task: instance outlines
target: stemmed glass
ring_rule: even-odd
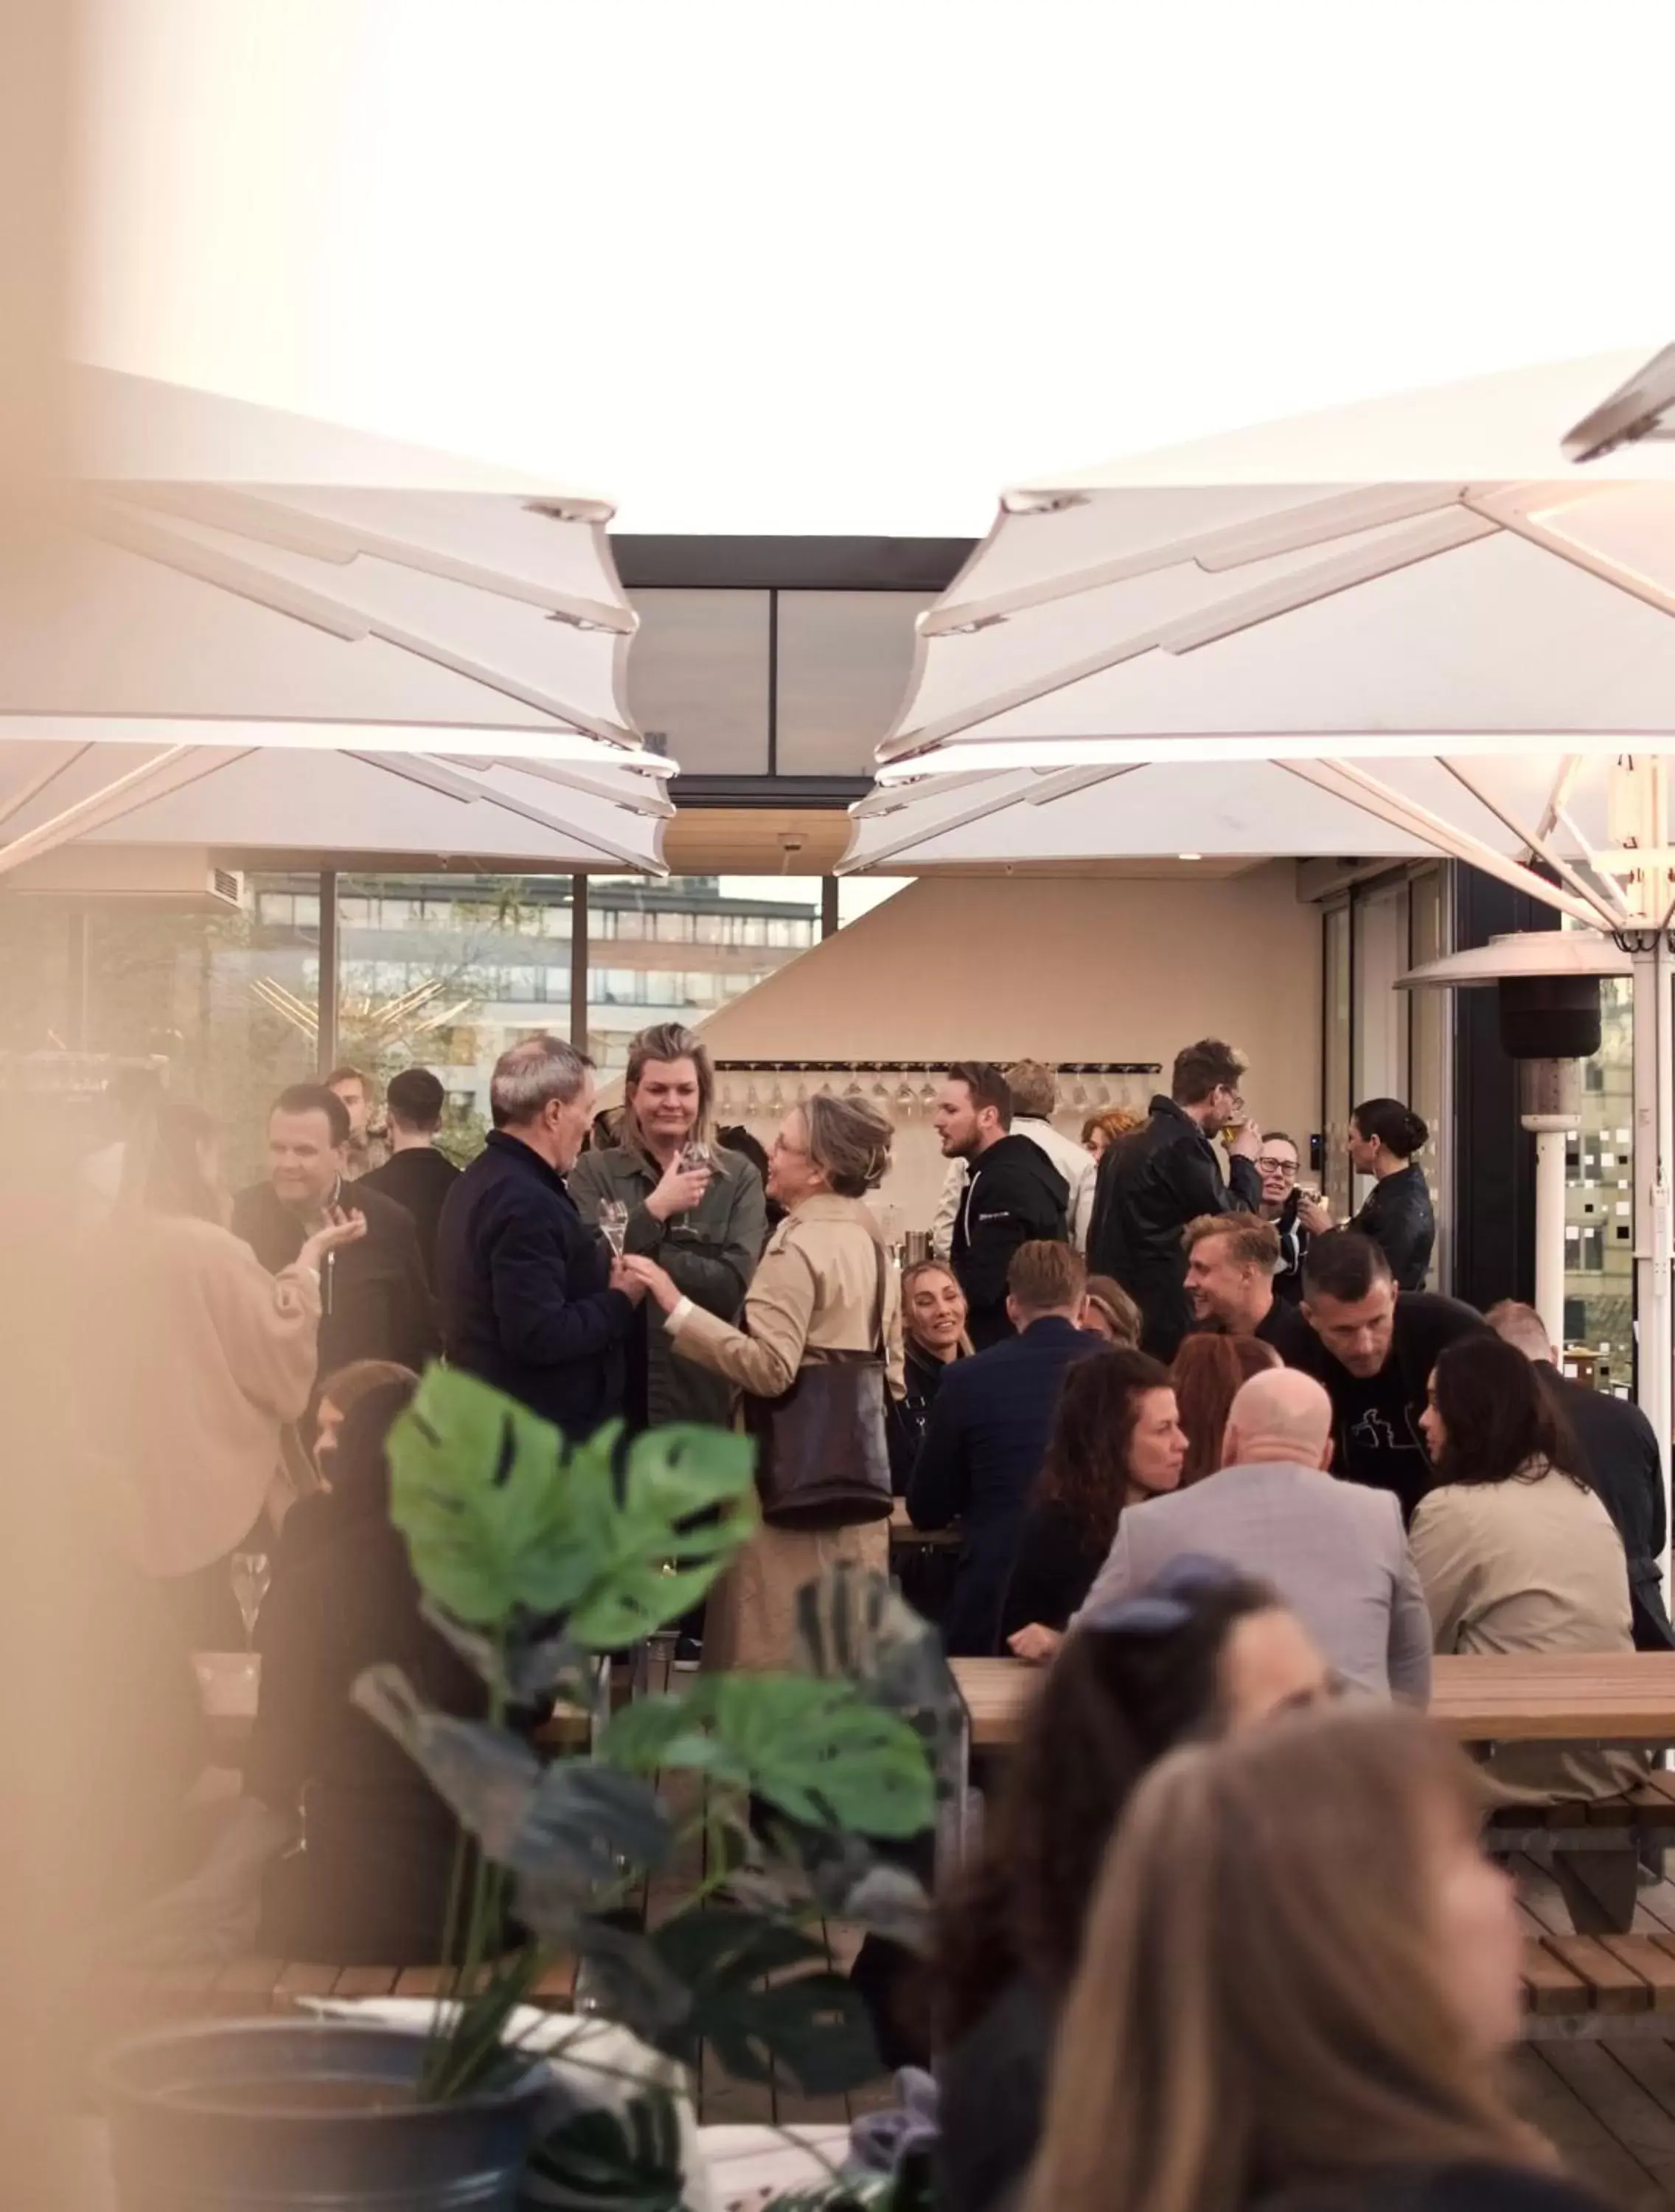
[[[680,1157],[680,1167],[683,1173],[704,1172],[713,1170],[714,1157],[711,1146],[699,1139],[692,1138],[683,1146]]]
[[[246,1653],[252,1651],[254,1631],[259,1611],[271,1580],[271,1565],[267,1553],[258,1551],[242,1551],[234,1553],[231,1564],[232,1589],[244,1626]]]
[[[607,1199],[600,1202],[598,1215],[598,1225],[613,1257],[619,1260],[623,1256],[628,1218],[628,1207],[623,1200]]]

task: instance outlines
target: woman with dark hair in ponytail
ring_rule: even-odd
[[[1351,1116],[1347,1148],[1355,1172],[1376,1178],[1375,1188],[1349,1226],[1377,1243],[1385,1252],[1399,1291],[1415,1291],[1424,1289],[1435,1239],[1435,1214],[1425,1177],[1415,1158],[1430,1139],[1428,1124],[1401,1101],[1380,1097],[1356,1107]]]

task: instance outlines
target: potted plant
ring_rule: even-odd
[[[538,2199],[661,2212],[682,2197],[677,2109],[682,2075],[705,2045],[735,2079],[784,2078],[810,2096],[849,2091],[879,2071],[870,2021],[857,1992],[830,1968],[816,1923],[834,1917],[915,1942],[927,1907],[921,1888],[887,1853],[932,1823],[939,1777],[954,1771],[959,1702],[935,1637],[877,1577],[841,1571],[803,1593],[798,1671],[773,1675],[698,1675],[683,1690],[635,1698],[603,1724],[585,1752],[543,1761],[507,1717],[555,1702],[595,1711],[602,1667],[690,1611],[756,1525],[751,1445],[730,1431],[688,1426],[651,1431],[624,1449],[616,1425],[574,1447],[517,1403],[465,1375],[434,1367],[390,1441],[392,1505],[431,1619],[484,1680],[488,1717],[468,1722],[426,1708],[398,1669],[374,1668],[356,1684],[356,1701],[403,1743],[458,1818],[463,1835],[442,1953],[452,1972],[424,2033],[408,2036],[401,2094],[382,2096],[378,2117],[388,2129],[517,2115],[499,2137],[500,2191],[436,2202],[513,2204],[531,2126],[526,2185]],[[558,1959],[574,1959],[587,2019],[628,2031],[656,2059],[623,2088],[621,2066],[592,2060],[581,2027],[564,2036],[563,2094],[534,2111],[525,2006]],[[181,2136],[205,2103],[179,2069],[216,2070],[218,2027],[147,2040],[175,2054],[161,2106],[152,2078],[136,2086],[132,2051],[114,2061],[118,2168],[166,2161],[167,2123]],[[263,2089],[248,2129],[300,2109],[296,2131],[315,2145],[356,2116],[284,2105],[282,2090]],[[361,2203],[347,2164],[343,2193],[321,2196],[318,2155],[309,2171],[310,2203]],[[269,2021],[266,2038],[304,2045],[332,2030]],[[285,2161],[265,2145],[263,2204],[284,2204],[273,2179]],[[223,2092],[210,2099],[223,2135],[238,2133]],[[661,1909],[643,1919],[634,1904],[655,1879]]]

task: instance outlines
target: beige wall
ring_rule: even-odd
[[[716,1060],[940,1063],[956,1057],[1169,1063],[1183,1042],[1217,1034],[1244,1048],[1253,1066],[1246,1090],[1258,1119],[1305,1139],[1318,1120],[1320,1090],[1320,942],[1318,909],[1297,902],[1294,866],[1288,860],[1232,877],[1136,881],[1099,878],[925,878],[784,968],[705,1024],[704,1035]],[[899,1118],[895,1167],[883,1198],[901,1207],[907,1227],[927,1224],[944,1169],[923,1110]],[[757,1079],[762,1109],[748,1116],[738,1108],[746,1079],[731,1078],[732,1114],[767,1139],[777,1118],[766,1104],[774,1078]],[[786,1097],[794,1097],[795,1077],[780,1079]],[[1130,1085],[1143,1107],[1146,1079]],[[1066,1110],[1060,1126],[1074,1127],[1080,1117]]]

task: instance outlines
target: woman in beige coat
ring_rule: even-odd
[[[665,1328],[677,1354],[707,1367],[752,1396],[772,1400],[789,1390],[800,1370],[834,1352],[865,1352],[878,1343],[880,1231],[864,1200],[888,1172],[892,1133],[889,1121],[866,1102],[821,1095],[788,1114],[772,1151],[767,1195],[786,1209],[786,1218],[771,1237],[747,1295],[740,1328],[694,1305],[655,1262],[632,1256],[624,1263],[666,1315]],[[832,1564],[848,1561],[885,1573],[889,1565],[889,1521],[826,1529],[760,1528],[711,1595],[706,1630],[706,1665],[762,1670],[788,1664],[793,1638],[796,1592]],[[900,1397],[903,1381],[899,1284],[893,1267],[883,1270],[883,1340],[890,1394]]]
[[[224,1224],[225,1201],[216,1171],[213,1123],[196,1109],[167,1103],[133,1164],[132,1184],[90,1253],[90,1326],[98,1346],[96,1435],[121,1472],[132,1556],[143,1574],[171,1586],[184,1632],[197,1640],[225,1590],[226,1561],[260,1518],[280,1468],[282,1430],[303,1414],[315,1381],[320,1268],[325,1255],[365,1233],[361,1217],[334,1217],[304,1243],[296,1263],[273,1278]]]
[[[1502,1655],[1633,1652],[1627,1561],[1622,1539],[1598,1494],[1572,1469],[1581,1462],[1574,1441],[1521,1352],[1494,1337],[1465,1339],[1442,1352],[1431,1377],[1423,1425],[1438,1483],[1418,1504],[1411,1528],[1411,1548],[1431,1611],[1437,1652]],[[1628,1750],[1517,1743],[1498,1746],[1483,1760],[1495,1801],[1504,1805],[1587,1802],[1617,1795],[1644,1780],[1644,1761]],[[1634,1912],[1636,1866],[1633,1852],[1556,1851],[1553,1868],[1580,1930],[1626,1930]]]

